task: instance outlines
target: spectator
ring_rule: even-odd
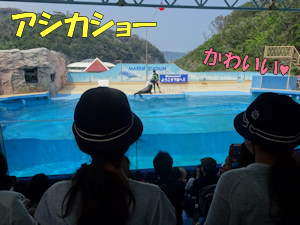
[[[7,163],[5,158],[1,151],[0,152],[0,183],[4,185],[0,188],[0,224],[7,225],[37,225],[37,223],[30,215],[27,211],[22,201],[24,201],[25,197],[21,194],[16,192],[10,191],[6,190],[8,189],[3,189],[3,187],[8,187],[5,185],[7,176],[6,174],[8,170]]]
[[[143,174],[138,170],[137,170],[133,173],[132,178],[132,179],[138,181],[142,182],[146,182],[145,177],[144,179],[144,174]]]
[[[200,159],[201,165],[197,166],[195,170],[194,176],[188,180],[188,181],[185,188],[188,194],[187,194],[184,208],[190,216],[192,216],[194,211],[195,205],[200,203],[199,196],[203,189],[211,185],[215,185],[218,179],[216,169],[216,161],[212,158],[208,157]],[[210,193],[213,192],[210,188]],[[201,216],[203,216],[202,213]],[[202,202],[200,205],[201,206]]]
[[[223,163],[217,174],[218,178],[219,177],[224,173],[232,169],[232,162],[229,156],[227,156],[225,160],[225,161],[224,165]]]
[[[293,153],[293,156],[296,161],[296,163],[297,161],[299,165],[300,163],[300,149],[298,148],[299,149],[295,149]]]
[[[173,166],[172,171],[171,177],[178,180],[181,180],[181,172],[179,168],[178,167],[174,167]]]
[[[187,171],[182,167],[179,167],[180,172],[181,174],[180,178],[186,185],[187,181],[186,179],[187,175]]]
[[[194,170],[192,170],[190,178],[189,178],[187,183],[185,189],[187,192],[188,194],[189,192],[190,191],[193,184],[193,181],[194,183],[196,177],[200,177],[200,169],[198,165]]]
[[[148,224],[167,225],[175,224],[176,219],[173,207],[165,195],[159,188],[154,185],[137,182],[127,178],[122,170],[122,162],[124,154],[128,149],[130,145],[136,141],[142,133],[143,127],[142,122],[131,110],[126,95],[119,90],[105,87],[98,87],[86,91],[81,97],[75,108],[73,128],[73,132],[77,143],[80,149],[91,156],[92,160],[91,165],[83,164],[77,171],[71,181],[66,181],[58,182],[48,189],[42,198],[35,213],[35,217],[41,225],[65,224],[90,225],[102,224],[109,225],[138,225],[142,223]]]
[[[146,182],[150,183],[154,183],[155,179],[156,180],[154,176],[154,172],[148,171],[147,173],[146,171],[145,178]]]
[[[198,199],[199,193],[200,190],[204,187],[212,184],[216,184],[218,179],[217,176],[216,165],[217,165],[216,161],[212,158],[208,157],[200,159],[202,165],[199,165],[196,169],[196,177],[190,181],[191,180],[189,180],[186,188],[187,192]]]
[[[28,196],[28,192],[29,182],[24,180],[23,180],[16,182],[16,178],[15,181],[12,185],[14,185],[8,190],[11,190],[22,194],[27,197]],[[29,199],[28,201],[30,201]]]
[[[34,215],[34,213],[40,200],[45,192],[50,186],[50,182],[48,178],[45,174],[38,174],[34,176],[33,176],[29,182],[28,191],[28,197],[30,200],[29,208],[28,210],[31,215]]]
[[[300,209],[300,167],[292,156],[293,149],[300,144],[300,105],[292,100],[290,97],[273,93],[264,93],[254,100],[246,110],[235,117],[234,124],[235,128],[239,134],[245,138],[245,147],[254,155],[255,163],[251,164],[244,168],[229,171],[220,177],[206,221],[206,225],[232,225],[273,224],[279,225],[294,224],[300,224],[300,219],[299,215]]]
[[[162,189],[169,199],[175,208],[176,210],[177,223],[178,225],[182,224],[182,220],[183,202],[185,190],[185,184],[181,181],[177,179],[172,178],[172,170],[173,160],[169,154],[170,153],[160,151],[155,157],[153,161],[154,169],[158,176],[158,180],[154,183],[156,184]]]
[[[240,147],[239,153],[237,157],[234,160],[233,157],[233,143],[230,147],[229,154],[227,158],[226,159],[225,163],[220,169],[218,173],[218,177],[219,176],[227,171],[231,170],[233,167],[233,163],[236,162],[236,168],[240,168],[248,166],[250,164],[255,162],[254,155],[250,153],[247,149],[245,145],[245,143],[242,143]]]
[[[247,166],[255,162],[255,160],[254,155],[249,152],[245,144],[246,143],[242,143],[240,153],[237,159],[237,166],[238,168],[242,168]]]

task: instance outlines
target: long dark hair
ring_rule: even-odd
[[[300,209],[300,166],[292,156],[292,149],[283,149],[279,150],[275,150],[277,159],[275,163],[271,168],[270,180],[269,183],[270,205],[270,214],[272,219],[276,224],[280,225],[291,224],[300,224],[300,219],[299,215]],[[279,206],[279,208],[275,209]]]
[[[6,174],[8,170],[7,162],[5,157],[0,150],[0,190],[9,190],[9,189],[11,186],[11,178],[7,175]]]
[[[62,206],[62,218],[67,217],[71,211],[78,193],[80,197],[79,214],[77,225],[97,225],[101,224],[108,225],[123,225],[127,223],[131,215],[129,208],[133,207],[133,211],[135,207],[135,200],[133,194],[129,188],[128,183],[124,182],[121,174],[119,174],[109,171],[104,168],[104,163],[109,162],[116,168],[121,168],[122,159],[123,155],[119,155],[118,157],[111,157],[114,159],[108,159],[101,155],[95,156],[94,154],[92,163],[90,165],[84,164],[76,172],[72,180],[72,186],[65,197]]]

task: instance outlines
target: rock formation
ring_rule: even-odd
[[[65,60],[61,57],[60,53],[43,48],[35,48],[37,49],[21,50],[17,49],[7,50],[0,50],[0,94],[14,94],[49,91],[52,97],[53,96],[66,85],[67,80]]]

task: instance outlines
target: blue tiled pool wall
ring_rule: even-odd
[[[215,158],[218,163],[223,163],[227,155],[230,143],[241,143],[242,139],[233,129],[231,123],[216,127],[216,125],[224,120],[233,120],[234,115],[226,115],[224,116],[203,116],[199,118],[189,117],[180,118],[174,117],[163,118],[165,124],[169,124],[170,127],[160,125],[161,118],[142,118],[144,126],[144,131],[140,139],[129,148],[127,155],[131,162],[131,169],[138,169],[153,168],[152,161],[159,150],[166,151],[170,153],[174,159],[174,166],[182,166],[195,165],[199,164],[201,158],[211,156]],[[48,175],[67,174],[73,173],[82,163],[91,161],[89,156],[80,151],[74,139],[73,134],[71,129],[73,121],[71,120],[57,121],[19,122],[5,124],[5,130],[11,130],[16,131],[4,140],[10,175],[19,177],[30,176],[40,173],[44,173]],[[182,127],[183,123],[195,125],[195,133],[189,133],[188,126]],[[209,125],[211,123],[211,131],[204,132],[203,128]],[[171,132],[165,133],[171,128],[175,129]],[[38,132],[46,129],[48,132]],[[150,127],[154,124],[156,129]],[[30,131],[25,131],[29,128],[33,129]],[[27,137],[20,138],[22,135]]]
[[[139,140],[131,146],[127,153],[131,163],[131,169],[136,169],[153,168],[152,162],[154,157],[159,150],[166,151],[170,153],[174,160],[174,166],[182,166],[195,165],[199,164],[201,158],[209,156],[214,157],[218,163],[223,163],[228,153],[230,144],[235,143],[241,143],[243,140],[235,131],[232,123],[233,119],[236,114],[218,115],[202,116],[195,122],[194,117],[167,117],[162,119],[169,125],[163,126],[154,118],[142,118],[145,128],[144,132]],[[52,121],[49,125],[47,121],[29,122],[22,122],[6,123],[4,127],[4,140],[9,167],[10,174],[18,177],[31,176],[41,172],[49,175],[66,174],[70,174],[76,171],[82,163],[91,161],[89,156],[83,153],[78,149],[71,130],[72,120],[65,119],[62,115],[62,121]],[[199,129],[191,133],[188,128],[180,128],[180,123],[187,124],[192,124]],[[12,130],[16,133],[7,138],[5,138],[5,130]],[[32,128],[32,133],[26,133],[26,138],[20,138],[28,127]],[[167,126],[173,127],[172,132],[166,133]],[[222,123],[225,119],[232,122],[227,124]],[[51,130],[45,132],[39,132],[46,128]],[[206,130],[200,130],[203,126],[208,127]],[[156,126],[153,128],[147,128],[152,124]]]
[[[131,163],[130,169],[140,169],[153,168],[153,159],[159,150],[166,151],[170,153],[174,160],[174,166],[184,166],[200,164],[200,159],[209,156],[215,158],[218,163],[223,163],[228,153],[229,147],[231,143],[240,143],[244,140],[234,131],[227,131],[225,132],[199,133],[197,134],[143,134],[139,140],[131,146],[126,154],[129,158]],[[80,151],[74,139],[70,140],[51,140],[29,139],[12,139],[5,141],[6,150],[6,156],[8,160],[10,174],[19,177],[32,176],[38,173],[44,173],[48,175],[66,174],[70,174],[76,171],[82,163],[90,162],[90,157]]]

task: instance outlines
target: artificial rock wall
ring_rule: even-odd
[[[9,94],[15,94],[37,92],[49,91],[52,97],[53,96],[66,85],[67,80],[65,60],[61,57],[60,53],[43,48],[35,48],[37,49],[21,50],[17,49],[7,50],[0,50],[0,95]],[[26,71],[35,71],[36,77],[37,78],[35,82],[28,82],[25,78]]]

